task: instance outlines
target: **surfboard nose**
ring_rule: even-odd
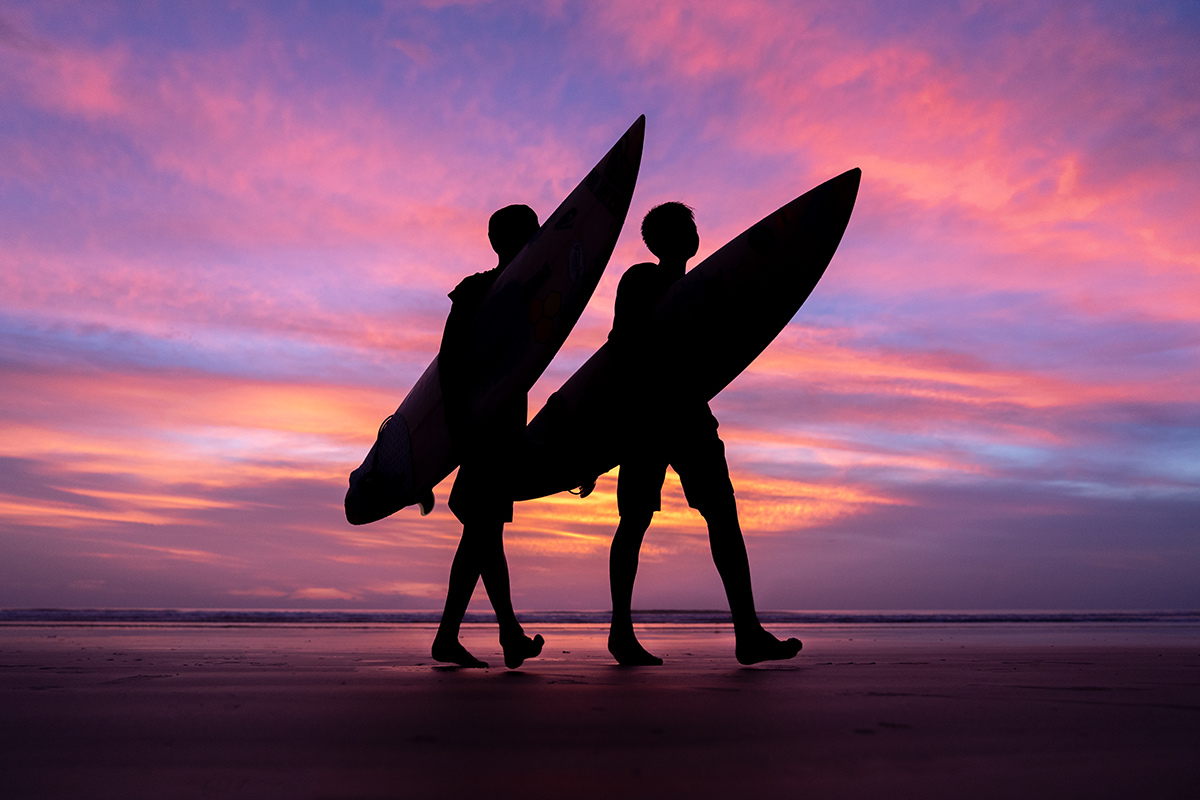
[[[645,115],[641,115],[627,130],[610,151],[605,160],[604,177],[621,193],[631,198],[639,172],[644,143],[645,123]]]
[[[644,140],[644,136],[646,117],[642,113],[627,131],[625,135],[631,137],[631,141],[636,138],[639,143]]]
[[[856,167],[824,182],[796,201],[800,202],[806,199],[818,206],[826,217],[826,224],[832,229],[844,230],[853,211],[861,181],[861,169]]]
[[[640,169],[640,163],[643,151],[646,119],[644,113],[632,124],[623,138],[627,141],[626,157],[633,170],[635,181],[637,173]]]
[[[646,118],[643,113],[631,126],[625,135],[629,137],[631,147],[631,151],[636,152],[636,160],[639,166],[644,142]]]
[[[829,181],[831,188],[835,188],[839,195],[847,196],[852,206],[861,183],[862,170],[856,167],[837,176]]]

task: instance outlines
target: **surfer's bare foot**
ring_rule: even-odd
[[[432,512],[435,504],[435,498],[432,489],[430,489],[418,499],[418,503],[421,516],[426,516]]]
[[[488,664],[476,658],[465,649],[458,640],[444,640],[435,638],[430,655],[436,661],[455,664],[462,667],[471,668],[486,668]]]
[[[501,643],[504,653],[505,666],[510,669],[515,669],[521,666],[524,660],[538,656],[544,644],[544,638],[539,634],[531,639],[523,634],[512,638],[502,638]]]
[[[661,666],[664,660],[651,654],[645,650],[632,633],[622,634],[611,632],[608,638],[608,650],[621,666]]]
[[[735,652],[737,660],[744,665],[749,665],[769,660],[786,660],[795,657],[802,648],[802,643],[798,639],[790,638],[785,641],[781,641],[765,630],[760,628],[756,633],[737,636]]]

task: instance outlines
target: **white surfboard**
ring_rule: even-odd
[[[709,400],[741,373],[787,325],[819,281],[838,247],[854,206],[862,174],[857,167],[807,192],[752,226],[677,280],[655,307],[645,347],[657,352],[662,369],[658,385],[679,395]],[[531,499],[576,487],[618,465],[620,433],[614,414],[617,386],[607,346],[601,348],[550,398],[528,427],[527,450],[520,458],[518,499]]]
[[[528,392],[554,356],[583,311],[605,269],[623,225],[639,171],[645,124],[643,115],[632,126],[547,219],[537,233],[491,287],[473,325],[471,345],[473,414],[483,417],[516,394]],[[345,502],[346,519],[353,524],[371,523],[417,502],[458,465],[446,424],[436,357],[392,416],[385,420],[365,461],[351,475]]]

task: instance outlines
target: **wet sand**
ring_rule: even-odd
[[[434,666],[426,654],[434,630],[424,625],[298,627],[40,626],[0,625],[0,796],[7,798],[170,798],[744,797],[754,794],[822,798],[1193,797],[1200,782],[1200,632],[1194,627],[1019,625],[816,626],[776,631],[804,639],[806,649],[793,661],[743,668],[733,660],[732,633],[723,626],[653,626],[642,635],[647,648],[668,660],[663,668],[616,668],[604,650],[603,629],[593,626],[539,626],[548,641],[544,656],[520,669],[458,670]],[[470,625],[463,642],[482,659],[500,663],[492,628]]]

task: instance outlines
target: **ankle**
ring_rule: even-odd
[[[526,635],[521,625],[515,624],[516,625],[502,627],[499,633],[499,638],[501,642],[526,639]]]
[[[633,627],[632,618],[632,613],[629,611],[613,611],[610,620],[610,630],[627,630],[632,631]]]
[[[752,614],[745,616],[735,616],[733,620],[734,633],[736,638],[749,637],[758,637],[767,632],[758,619],[756,614]]]

